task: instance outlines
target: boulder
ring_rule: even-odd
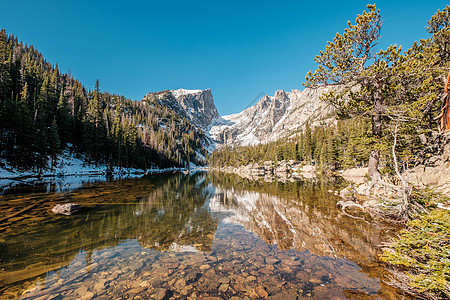
[[[312,165],[305,165],[301,168],[301,172],[304,173],[313,173],[317,172],[317,170],[316,166]]]
[[[354,197],[355,191],[351,185],[348,186],[348,187],[344,189],[339,192],[339,196],[347,200],[354,199]]]
[[[53,206],[52,212],[56,214],[71,215],[76,212],[77,212],[82,209],[82,206],[77,204],[72,203],[68,203],[66,204],[57,204],[54,208]]]
[[[367,182],[368,167],[361,168],[363,167],[360,168],[353,168],[344,170],[341,175],[345,179],[350,182],[352,182],[356,184],[362,184],[366,182]]]

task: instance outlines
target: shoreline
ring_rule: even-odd
[[[281,180],[294,180],[311,179],[317,177],[320,173],[316,166],[297,161],[290,160],[290,161],[283,160],[278,162],[268,161],[261,163],[251,163],[247,165],[243,165],[236,167],[231,166],[219,167],[214,167],[209,169],[220,171],[226,173],[230,173],[238,175],[241,177],[253,180],[256,179],[261,179],[277,178]]]
[[[52,173],[47,172],[43,174],[27,172],[10,174],[12,176],[4,176],[0,177],[0,195],[4,193],[10,189],[20,185],[49,184],[55,184],[54,190],[59,191],[63,191],[72,190],[81,187],[83,183],[90,182],[124,179],[129,179],[138,178],[149,175],[155,175],[174,172],[184,172],[188,169],[184,168],[170,167],[172,168],[142,170],[130,168],[125,168],[115,171],[110,174],[102,170],[98,170],[85,172],[59,173],[54,172]],[[202,170],[205,168],[197,168],[189,172],[194,172],[198,170]],[[5,169],[0,168],[0,171]]]
[[[28,185],[38,183],[54,183],[61,186],[58,190],[66,190],[63,186],[65,185],[73,187],[66,189],[74,189],[73,185],[78,186],[87,181],[103,181],[113,178],[135,178],[147,175],[156,174],[160,174],[168,172],[182,172],[188,170],[188,168],[173,167],[165,168],[150,168],[145,170],[134,168],[124,168],[115,166],[111,169],[107,164],[103,164],[87,163],[84,156],[71,152],[70,149],[65,149],[58,158],[56,164],[38,171],[26,170],[19,170],[9,165],[5,159],[0,159],[0,194],[4,193],[5,191],[18,185]],[[189,169],[197,169],[198,167],[192,164]]]

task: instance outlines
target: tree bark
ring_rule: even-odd
[[[441,113],[437,118],[434,119],[440,119],[440,126],[441,132],[445,132],[450,130],[450,78],[450,71],[449,73],[446,84],[444,90],[444,95],[442,99],[443,103]]]
[[[368,173],[373,183],[377,182],[381,177],[380,173],[379,173],[378,169],[380,154],[380,150],[378,149],[371,149],[370,153],[368,169]]]
[[[381,177],[378,169],[380,157],[380,152],[379,145],[382,135],[382,123],[383,101],[382,88],[381,84],[376,83],[374,89],[374,105],[372,117],[372,133],[375,140],[372,144],[369,159],[368,172],[373,184],[377,182]]]
[[[392,146],[392,153],[394,162],[395,172],[402,182],[403,188],[403,201],[399,214],[399,218],[402,218],[404,214],[408,211],[410,204],[410,198],[411,190],[406,180],[404,179],[399,170],[397,157],[396,154],[397,136],[398,124],[398,120],[397,122],[394,131],[394,142]]]

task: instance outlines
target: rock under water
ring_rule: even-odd
[[[72,203],[68,203],[66,204],[57,204],[54,208],[53,206],[52,212],[56,214],[71,215],[76,212],[77,212],[82,209],[82,206],[77,204]]]

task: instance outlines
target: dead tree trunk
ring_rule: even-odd
[[[444,90],[444,94],[442,98],[442,103],[443,101],[441,113],[437,118],[436,116],[435,120],[440,120],[440,126],[441,132],[445,132],[450,130],[450,93],[449,95],[450,89],[450,71],[445,86]]]
[[[396,154],[397,135],[398,125],[398,121],[395,125],[394,134],[394,142],[392,148],[392,152],[394,163],[395,170],[396,174],[400,179],[402,183],[403,187],[403,202],[400,206],[399,215],[399,219],[405,219],[404,215],[408,213],[409,205],[410,207],[411,190],[410,186],[400,173],[398,165],[398,162]]]
[[[378,168],[380,159],[380,153],[379,144],[378,144],[382,137],[382,124],[383,102],[383,96],[382,91],[383,87],[378,81],[375,87],[375,92],[373,97],[374,103],[372,118],[372,133],[376,140],[371,146],[368,168],[368,172],[370,177],[372,181],[372,185],[375,185],[381,178]]]

